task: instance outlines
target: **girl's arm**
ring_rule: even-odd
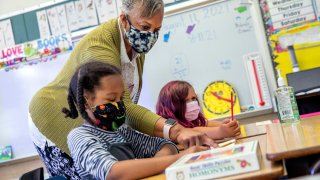
[[[221,122],[221,125],[217,127],[198,127],[192,128],[195,130],[206,133],[210,138],[215,139],[221,139],[240,135],[240,128],[237,121],[224,120],[222,124]]]
[[[74,161],[74,165],[78,168],[79,172],[85,175],[89,174],[98,179],[137,179],[161,173],[167,167],[178,159],[183,155],[195,152],[203,151],[208,149],[208,147],[198,146],[194,146],[179,154],[173,155],[150,158],[139,159],[131,160],[119,161],[111,154],[106,149],[104,145],[100,143],[100,141],[92,131],[92,129],[84,127],[79,127],[70,132],[68,136],[68,143],[71,154]],[[164,155],[169,152],[171,147],[165,145],[169,145],[175,148],[172,144],[165,144],[162,149],[157,156]]]
[[[156,156],[177,154],[178,150],[174,143],[168,140],[162,138],[149,136],[149,135],[139,132],[131,128],[126,125],[123,125],[122,127],[118,129],[118,132],[121,133],[124,138],[129,142],[131,142],[132,148],[136,158],[140,159],[143,158],[148,158]]]
[[[175,148],[174,146],[170,144],[167,144],[163,146],[160,151],[157,152],[154,157],[159,157],[164,156],[177,154],[179,153],[176,146]]]
[[[206,123],[207,121],[206,126],[209,127],[219,127],[222,123],[222,122],[214,120],[207,120]]]
[[[221,139],[225,138],[224,131],[223,133],[220,127],[199,127],[201,126],[193,128],[194,130],[205,133],[208,136],[213,139]]]
[[[143,178],[162,173],[167,167],[184,155],[192,153],[201,151],[208,150],[208,147],[200,146],[194,146],[178,154],[159,157],[131,160],[119,161],[114,164],[113,165],[106,178],[107,179],[118,179],[125,179],[123,180],[130,179],[139,179]]]

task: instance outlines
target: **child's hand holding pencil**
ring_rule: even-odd
[[[220,133],[221,133],[223,137],[221,138],[225,138],[232,137],[240,135],[240,127],[238,121],[234,119],[234,110],[233,112],[234,104],[234,95],[232,91],[230,95],[231,111],[231,118],[229,119],[225,119],[222,123],[219,128],[220,128]]]
[[[220,134],[223,136],[220,138],[225,138],[232,137],[240,135],[240,128],[239,124],[237,120],[225,119],[219,127]]]

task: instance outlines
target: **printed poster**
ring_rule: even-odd
[[[53,8],[50,8],[46,10],[49,23],[52,34],[53,35],[57,34],[61,34],[60,24],[58,15],[57,11],[55,7],[51,7]]]
[[[28,60],[37,58],[41,57],[39,56],[37,40],[34,41],[31,41],[23,44],[24,47],[23,47],[25,55],[27,59]]]
[[[40,33],[40,37],[42,38],[49,37],[51,35],[49,26],[46,12],[45,10],[41,10],[43,11],[39,11],[35,14],[37,14],[38,25]]]
[[[96,11],[96,7],[94,3],[96,1],[92,0],[84,0],[85,5],[85,9],[87,18],[86,20],[87,22],[87,26],[94,26],[98,25],[98,20]]]
[[[77,15],[75,7],[74,2],[70,2],[65,4],[66,13],[67,17],[68,25],[70,32],[74,31],[78,29],[79,29],[78,26],[78,22]]]
[[[0,24],[0,30],[1,28],[0,32],[2,31],[3,34],[2,34],[4,41],[5,47],[12,46],[16,45],[15,44],[14,37],[13,33],[10,19],[6,19],[8,20],[1,21]],[[0,37],[0,41],[1,41],[1,37]],[[1,45],[1,44],[0,42],[0,47]],[[0,35],[1,36],[1,33]]]
[[[71,35],[66,33],[62,33],[64,34],[55,35],[45,38],[37,40],[37,48],[39,53],[41,57],[46,56],[58,54],[66,51],[72,50],[73,44],[72,45]]]
[[[117,17],[117,11],[116,0],[95,0],[95,3],[98,15],[99,21],[101,23],[108,21],[110,19]]]
[[[6,46],[5,41],[4,34],[2,30],[2,28],[0,25],[0,49],[7,47]]]
[[[62,33],[64,34],[55,35],[40,39],[21,44],[6,48],[0,49],[0,69],[5,69],[3,70],[8,71],[22,67],[23,64],[28,65],[36,64],[43,61],[45,62],[49,59],[55,59],[59,53],[62,53],[67,51],[71,51],[73,48],[73,44],[70,33]]]
[[[85,4],[84,0],[78,0],[80,1],[75,1],[74,3],[77,16],[78,26],[79,30],[81,28],[83,28],[87,27],[87,18]]]
[[[5,48],[0,50],[0,68],[13,66],[22,63],[20,62],[25,62],[25,55],[23,47],[23,45],[19,44],[21,45],[17,45],[10,47]]]
[[[68,33],[69,31],[68,23],[66,13],[65,6],[63,5],[59,5],[61,6],[56,6],[56,9],[58,16],[60,27],[62,33]]]
[[[10,145],[8,146],[0,147],[0,161],[7,160],[13,159],[12,158],[12,146]]]

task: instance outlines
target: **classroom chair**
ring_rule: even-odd
[[[61,176],[53,176],[55,177],[51,177],[45,180],[67,180],[65,177]]]
[[[314,174],[320,173],[320,159],[318,159],[318,161],[311,167],[310,172],[311,175],[316,175]]]
[[[22,175],[19,179],[20,180],[44,180],[44,171],[43,167],[36,169],[26,173]]]
[[[292,178],[301,177],[307,175],[311,175],[311,176],[315,175],[320,172],[320,154],[312,154],[314,155],[310,155],[302,157],[287,159],[284,161],[286,162],[285,164],[289,179]]]

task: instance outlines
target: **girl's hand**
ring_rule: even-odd
[[[236,120],[231,121],[230,119],[225,119],[222,123],[219,128],[219,130],[221,134],[224,138],[237,136],[241,134],[240,129],[239,122]]]

